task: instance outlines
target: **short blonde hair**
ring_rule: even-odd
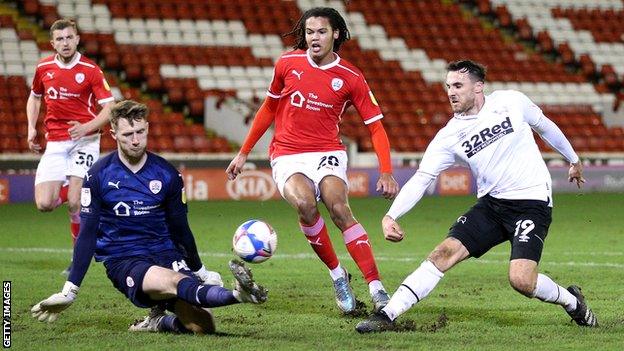
[[[73,28],[76,33],[78,33],[77,26],[76,22],[74,20],[70,19],[60,19],[56,21],[55,21],[50,28],[50,33],[49,31],[50,38],[53,38],[53,32],[56,30],[62,30],[69,27]]]
[[[113,129],[117,128],[119,119],[123,118],[127,120],[129,125],[132,126],[134,125],[134,121],[138,121],[145,120],[147,123],[147,117],[149,113],[148,107],[144,104],[137,102],[133,100],[124,100],[115,104],[111,109],[110,122]]]

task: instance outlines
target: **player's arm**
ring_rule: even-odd
[[[167,220],[172,236],[173,242],[184,250],[185,260],[189,268],[194,271],[198,270],[203,266],[199,255],[194,237],[190,228],[186,214],[178,214],[180,215],[169,216]]]
[[[38,153],[41,151],[41,146],[36,141],[37,133],[36,126],[39,115],[41,104],[41,96],[37,96],[32,91],[27,101],[26,110],[28,129],[27,140],[29,148],[32,151]]]
[[[541,138],[566,159],[570,164],[568,175],[569,182],[575,182],[579,188],[585,181],[582,174],[582,165],[578,156],[573,149],[571,144],[557,125],[545,116],[542,115],[536,124],[531,127],[539,134]]]
[[[420,200],[423,196],[426,190],[443,170],[448,168],[455,163],[455,155],[443,145],[440,138],[436,136],[427,148],[424,154],[419,168],[416,173],[412,176],[399,192],[388,211],[382,220],[382,228],[385,238],[390,241],[397,242],[402,240],[404,236],[404,232],[397,222],[399,218],[413,208]]]
[[[399,187],[392,174],[392,169],[389,140],[386,132],[380,120],[374,122],[367,125],[371,136],[373,147],[378,159],[380,176],[376,186],[376,191],[381,191],[384,197],[388,199],[393,199],[399,191]]]
[[[371,140],[373,147],[378,159],[380,176],[376,185],[376,191],[381,191],[384,197],[388,199],[394,198],[398,192],[399,188],[398,184],[392,176],[392,169],[390,153],[390,144],[385,129],[380,121],[383,117],[382,112],[368,84],[364,78],[363,74],[359,74],[357,78],[352,83],[352,88],[350,91],[350,100],[368,128],[371,136]]]
[[[579,188],[585,181],[582,175],[582,165],[578,156],[575,152],[571,144],[557,125],[551,120],[544,115],[540,108],[535,105],[528,97],[523,94],[521,98],[523,109],[523,115],[525,120],[540,137],[554,150],[564,157],[570,164],[568,179],[571,182],[575,182]]]
[[[413,208],[420,200],[423,196],[425,191],[436,178],[434,175],[418,170],[408,181],[402,188],[394,200],[390,208],[382,220],[382,228],[385,238],[390,241],[397,242],[402,240],[404,236],[404,232],[396,221],[403,215]]]
[[[230,163],[226,169],[226,172],[228,179],[233,180],[242,172],[242,169],[247,159],[248,154],[274,121],[279,99],[271,97],[267,97],[259,109],[254,118],[250,129],[238,154]]]
[[[178,247],[182,249],[184,254],[186,263],[196,277],[200,279],[205,284],[216,285],[223,286],[223,282],[219,273],[212,271],[208,271],[202,263],[198,253],[196,243],[188,222],[187,215],[185,214],[178,214],[180,215],[169,216],[167,220],[172,236],[172,240]]]
[[[183,253],[185,261],[195,276],[205,284],[224,286],[220,274],[216,272],[208,271],[202,263],[198,253],[196,243],[188,222],[187,214],[188,210],[182,176],[171,165],[174,178],[169,183],[168,194],[164,204],[165,207],[166,219],[171,238],[174,243]]]
[[[111,110],[114,104],[113,100],[103,103],[102,108],[96,117],[88,122],[84,123],[81,123],[77,121],[70,121],[68,122],[71,126],[68,131],[72,140],[76,140],[97,130],[101,128],[109,122]]]

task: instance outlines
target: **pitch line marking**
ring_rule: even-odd
[[[594,262],[586,262],[564,261],[560,262],[548,261],[542,261],[540,265],[567,266],[594,267],[603,268],[624,268],[624,263],[620,263],[606,262],[602,263]],[[38,247],[26,248],[0,248],[0,252],[22,252],[64,254],[72,254],[72,249]],[[421,262],[426,254],[419,254],[414,257],[401,257],[378,255],[375,257],[377,261],[405,262]],[[297,254],[278,254],[273,259],[317,259],[316,255],[308,253],[301,253]],[[509,260],[494,260],[481,258],[468,261],[484,264],[508,264]],[[229,258],[233,257],[233,253],[215,253],[199,252],[200,256],[218,258]],[[339,255],[339,260],[349,260],[351,256],[343,255]],[[612,252],[610,256],[618,256],[619,253]],[[603,252],[599,254],[609,256],[609,252]],[[575,255],[582,254],[596,254],[598,253],[575,253]],[[498,254],[502,253],[490,253],[487,255]]]

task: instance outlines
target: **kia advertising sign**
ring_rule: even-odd
[[[187,200],[201,201],[214,200],[246,200],[261,201],[281,198],[269,168],[254,168],[246,169],[233,181],[229,181],[222,168],[187,168],[182,170]],[[442,172],[427,190],[426,195],[460,195],[473,194],[477,191],[472,175],[468,168],[454,167]],[[582,191],[595,192],[624,192],[624,166],[587,166],[584,171],[586,181]],[[0,174],[0,204],[11,203],[34,202],[34,174],[28,174]],[[379,173],[377,168],[353,168],[348,171],[349,197],[381,196],[376,190]],[[553,183],[553,193],[578,192],[577,186],[567,181],[567,167],[550,167]],[[395,168],[394,176],[401,187],[417,172],[415,168]],[[157,184],[153,184],[154,190],[158,188]]]
[[[263,169],[265,170],[247,170],[238,175],[234,181],[226,181],[225,187],[228,197],[235,200],[266,200],[279,197],[278,190],[269,170]]]
[[[186,195],[188,200],[224,200],[228,199],[241,200],[259,200],[278,199],[280,196],[269,169],[253,170],[245,170],[233,181],[229,181],[225,173],[222,169],[185,169],[182,173],[185,185]]]
[[[262,201],[270,199],[280,199],[281,197],[272,176],[270,169],[249,169],[245,170],[233,181],[229,181],[225,173],[222,169],[186,169],[181,172],[184,180],[187,200],[257,200]],[[348,173],[349,188],[350,196],[359,197],[365,197],[369,195],[369,173],[362,171],[354,171]]]

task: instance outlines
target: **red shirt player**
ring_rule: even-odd
[[[381,308],[390,300],[381,282],[367,233],[354,217],[348,204],[347,155],[339,137],[339,125],[343,113],[349,105],[355,106],[371,133],[373,145],[379,160],[381,174],[376,187],[387,198],[393,198],[398,191],[398,185],[392,175],[388,138],[380,121],[383,115],[361,72],[351,64],[340,58],[336,53],[343,42],[349,39],[349,32],[341,15],[333,8],[314,8],[305,12],[291,33],[297,36],[296,50],[285,54],[278,60],[267,98],[257,113],[248,135],[240,151],[225,171],[231,180],[240,174],[249,152],[271,124],[275,122],[275,132],[270,147],[270,154],[273,177],[282,196],[297,210],[301,228],[315,252],[328,268],[334,284],[337,305],[345,314],[355,311],[355,297],[349,284],[349,275],[340,264],[328,235],[326,226],[317,208],[317,201],[321,200],[327,208],[334,223],[342,232],[348,250],[368,283],[375,311]]]
[[[31,150],[37,153],[41,152],[41,147],[36,141],[37,134],[36,125],[41,104],[41,97],[44,96],[47,109],[44,121],[47,143],[46,149],[38,165],[35,182],[35,199],[37,207],[40,211],[51,211],[67,200],[70,216],[72,237],[74,242],[79,231],[80,194],[83,178],[87,170],[99,157],[99,128],[107,123],[114,100],[113,96],[100,68],[93,62],[76,51],[79,40],[75,23],[69,20],[63,19],[54,22],[50,29],[51,43],[57,54],[41,60],[36,69],[31,92],[26,109],[28,121],[28,143]],[[97,114],[96,103],[102,105],[101,113]],[[68,187],[61,186],[68,181]]]

